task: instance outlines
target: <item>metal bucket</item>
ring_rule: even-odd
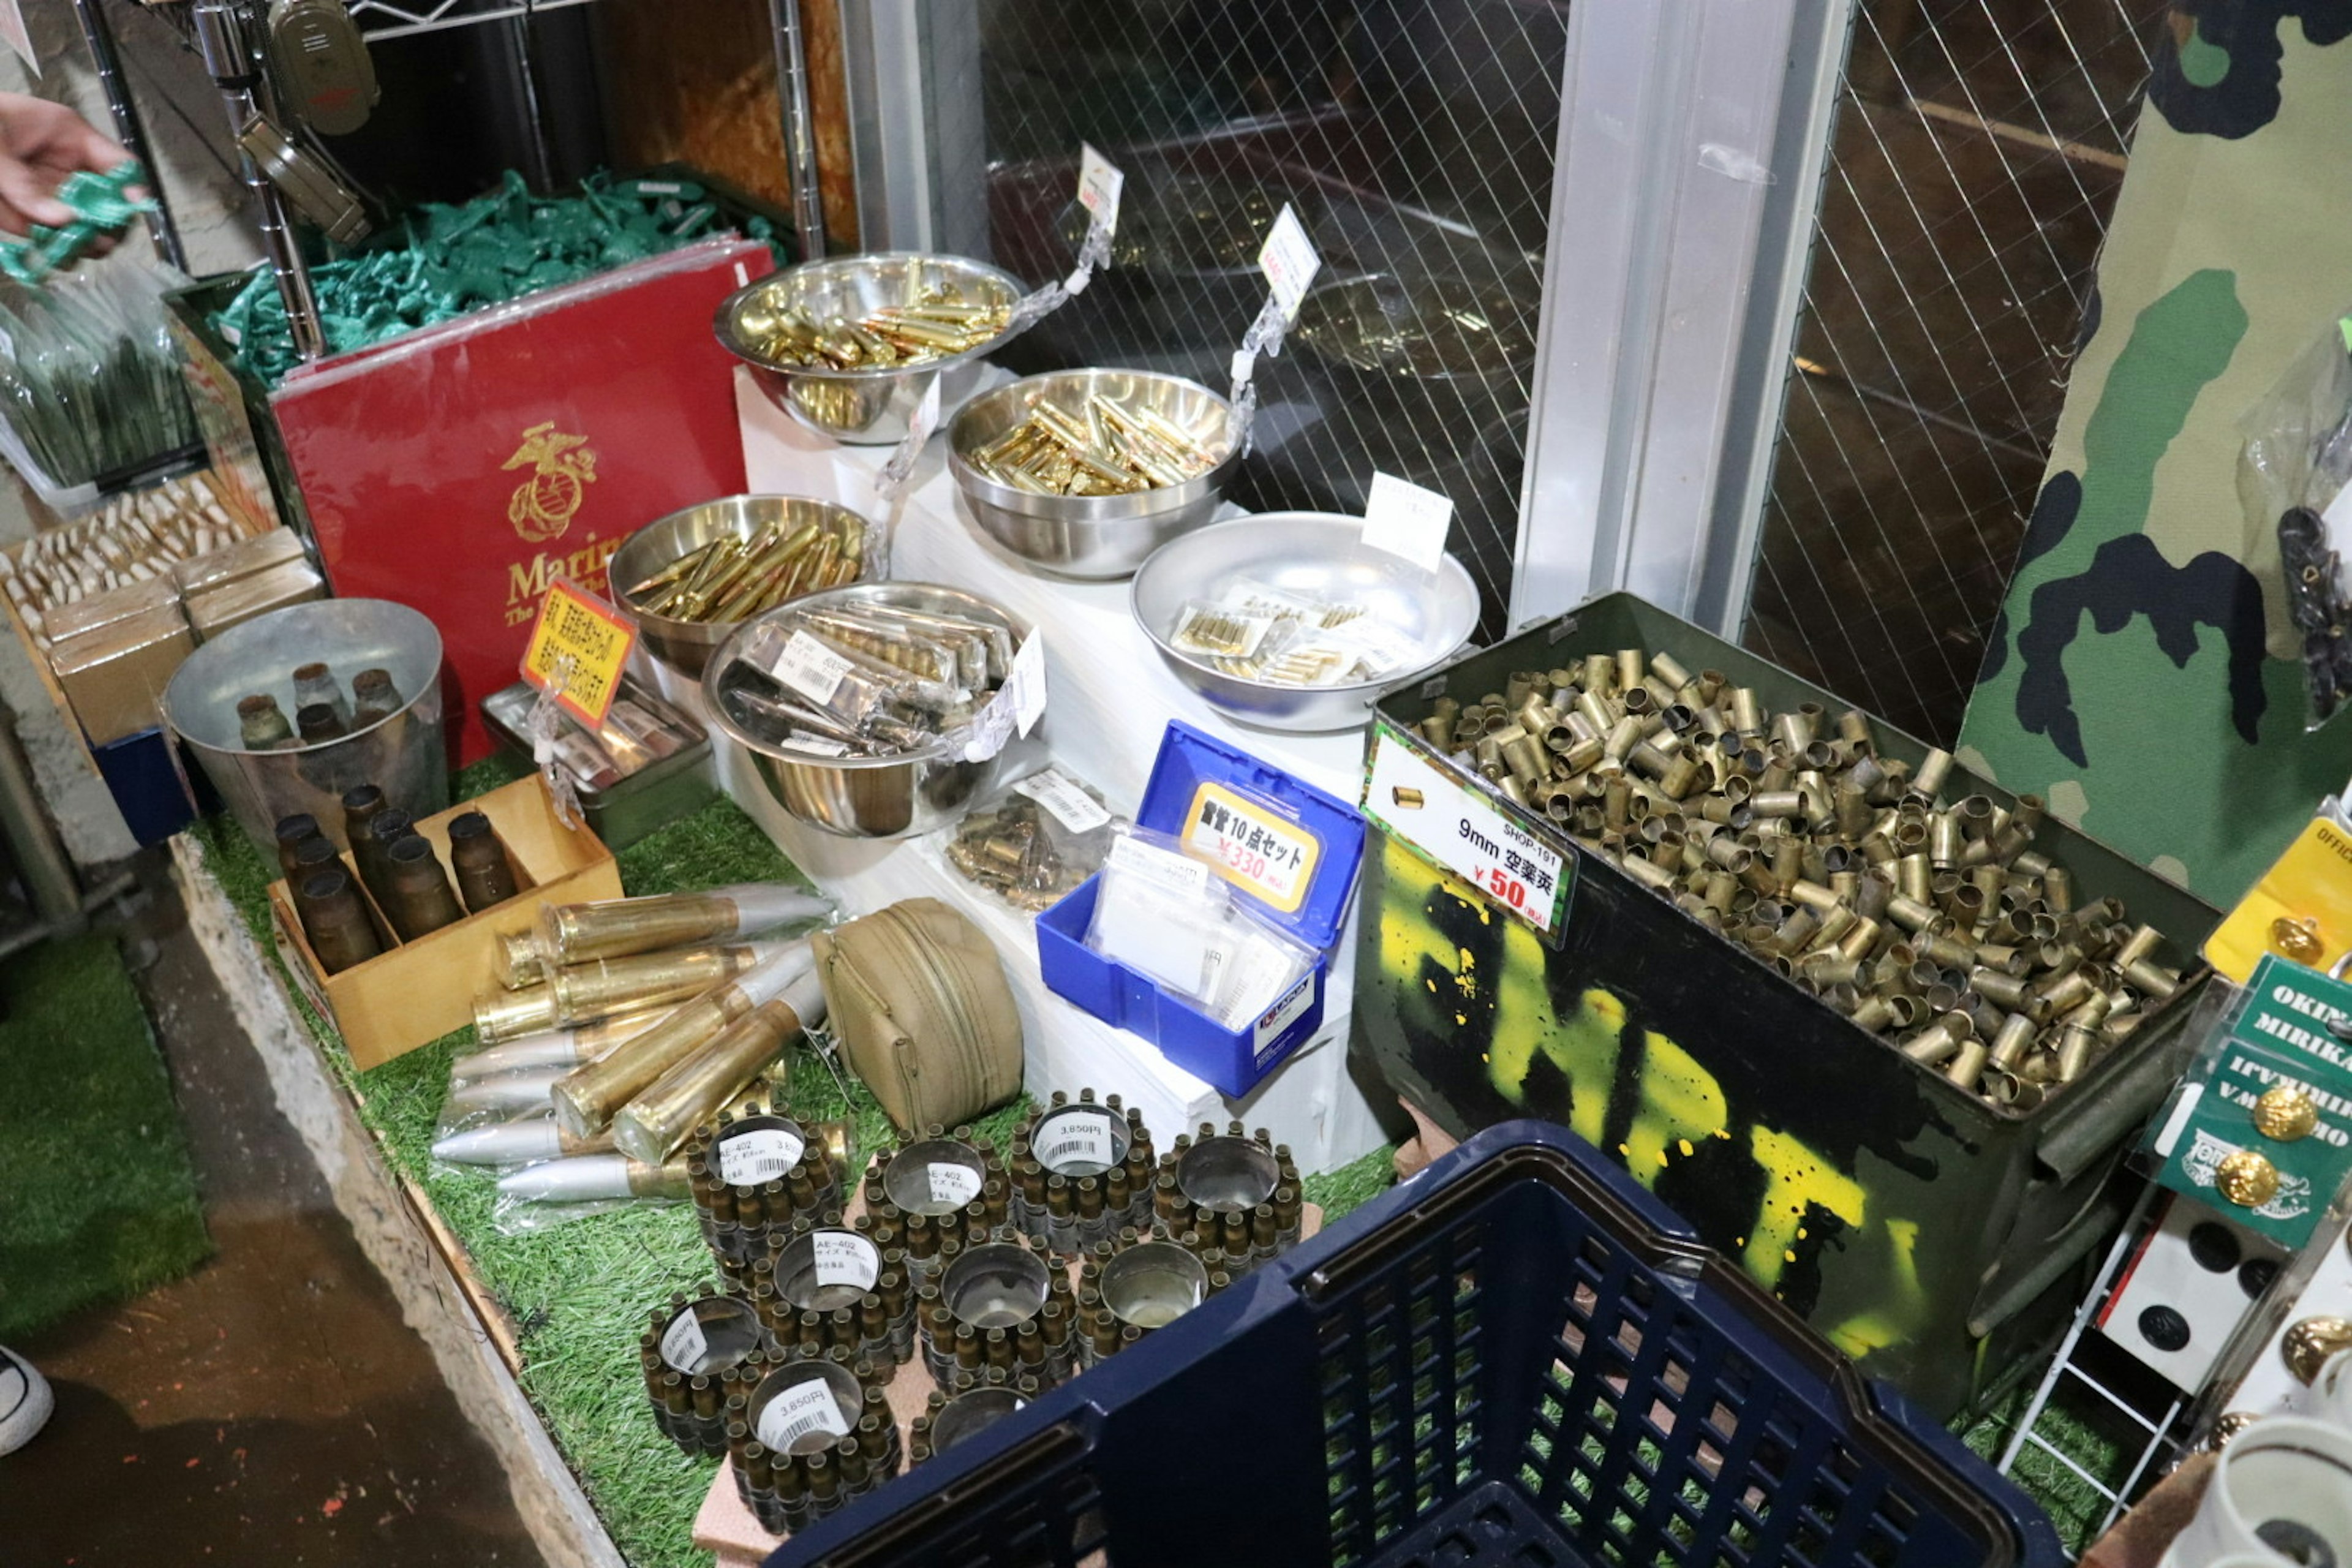
[[[379,784],[389,805],[420,818],[447,807],[450,788],[440,683],[443,642],[426,616],[396,603],[362,598],[319,600],[270,612],[205,643],[176,670],[163,696],[163,713],[172,731],[186,742],[247,834],[266,858],[275,859],[274,824],[285,815],[309,812],[327,837],[345,847],[341,795],[362,783]],[[294,667],[312,661],[325,661],[348,693],[352,675],[369,668],[384,668],[406,702],[394,714],[354,734],[337,740],[280,751],[249,752],[242,744],[236,704],[247,694],[270,694],[290,714]]]

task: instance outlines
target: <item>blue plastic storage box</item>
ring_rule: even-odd
[[[1050,989],[1093,1016],[1153,1042],[1169,1059],[1230,1096],[1242,1097],[1315,1033],[1323,1020],[1331,947],[1339,932],[1355,889],[1365,835],[1363,821],[1352,805],[1180,721],[1169,725],[1136,816],[1138,825],[1183,840],[1197,826],[1205,831],[1247,796],[1272,801],[1280,808],[1277,852],[1298,854],[1297,886],[1283,908],[1236,885],[1235,892],[1318,954],[1313,971],[1245,1031],[1232,1031],[1150,979],[1103,957],[1086,945],[1100,879],[1094,877],[1035,919],[1042,976]]]
[[[1730,1262],[1710,1251],[1627,1173],[1562,1128],[1524,1121],[1498,1126],[1160,1331],[787,1542],[765,1568],[2061,1568],[2068,1560],[2045,1516],[2021,1492],[1888,1385],[1869,1381]]]

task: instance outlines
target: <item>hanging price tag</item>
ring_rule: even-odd
[[[1322,262],[1293,207],[1286,203],[1271,228],[1259,254],[1259,264],[1286,320],[1294,318]]]
[[[1025,737],[1032,731],[1045,710],[1046,696],[1045,650],[1042,632],[1033,631],[1021,644],[1013,661],[1006,684],[1019,734]]]
[[[1412,563],[1424,572],[1435,572],[1443,560],[1454,508],[1448,497],[1387,474],[1375,472],[1369,489],[1361,542]]]
[[[1425,859],[1473,884],[1491,903],[1547,936],[1558,930],[1574,879],[1574,862],[1501,815],[1475,791],[1433,765],[1382,720],[1376,724],[1361,806],[1365,816]]]
[[[549,585],[520,668],[524,679],[542,692],[554,689],[554,700],[562,710],[592,730],[602,726],[614,700],[636,637],[636,626],[609,604],[566,578],[558,578]],[[568,658],[569,671],[559,684],[556,675]]]
[[[1108,237],[1116,234],[1124,174],[1090,144],[1082,142],[1077,199],[1090,216],[1090,226],[1099,226]]]

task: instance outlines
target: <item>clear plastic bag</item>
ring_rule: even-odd
[[[682,1159],[661,1166],[647,1165],[618,1153],[599,1153],[551,1159],[510,1169],[500,1175],[492,1208],[493,1224],[501,1235],[526,1234],[549,1229],[573,1220],[643,1204],[674,1204],[690,1199],[691,1189]]]
[[[963,878],[1013,909],[1034,914],[1061,900],[1100,868],[1124,819],[1108,810],[1099,793],[1056,764],[1026,777],[975,805],[946,837],[941,850],[949,865]]]
[[[894,755],[970,733],[982,723],[1013,675],[1017,651],[1006,628],[976,620],[866,603],[814,606],[759,625],[738,657],[721,697],[740,720],[778,745],[824,755]]]
[[[2305,728],[2315,731],[2336,714],[2352,694],[2352,585],[2347,583],[2343,563],[2352,545],[2352,315],[2330,325],[2297,356],[2245,418],[2239,479],[2241,500],[2252,525],[2277,541],[2281,585],[2301,647],[2306,693]]]
[[[1250,910],[1211,865],[1186,853],[1175,839],[1150,830],[1131,828],[1116,837],[1103,864],[1094,912],[1086,939],[1087,947],[1193,1003],[1198,1009],[1232,1030],[1244,1027],[1313,968],[1314,952]]]

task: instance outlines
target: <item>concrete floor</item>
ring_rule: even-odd
[[[490,1450],[478,1437],[331,1200],[309,1151],[277,1109],[257,1057],[245,1045],[158,860],[145,867],[124,942],[173,1074],[217,1255],[189,1278],[121,1306],[89,1311],[15,1347],[42,1369],[57,1391],[57,1414],[29,1447],[0,1461],[0,1560],[14,1568],[105,1568],[205,1563],[470,1568],[541,1563]]]

